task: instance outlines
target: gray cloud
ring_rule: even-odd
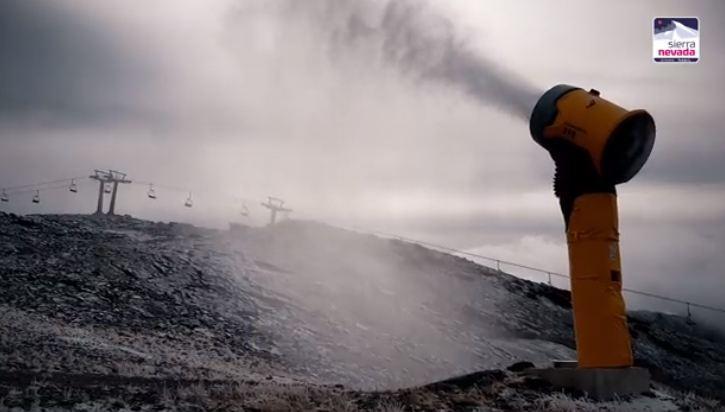
[[[152,80],[151,71],[141,56],[121,46],[113,34],[80,13],[58,3],[35,0],[7,0],[0,3],[0,76],[0,122],[15,122],[32,117],[33,121],[42,120],[64,123],[101,123],[140,115],[149,108],[130,105],[126,97],[144,88],[145,83]]]
[[[683,116],[676,111],[662,111],[658,123],[658,137],[656,150],[640,176],[638,178],[658,184],[674,183],[683,184],[725,183],[725,137],[720,132],[725,129],[725,120],[721,120],[718,115],[711,113],[704,114],[688,110],[687,115]]]

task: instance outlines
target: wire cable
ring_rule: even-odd
[[[70,182],[73,180],[79,180],[89,178],[85,175],[81,176],[72,177],[50,181],[37,183],[29,184],[14,186],[1,186],[0,190],[4,190],[8,192],[13,191],[17,189],[34,188],[39,187],[65,182]]]
[[[354,227],[353,231],[395,239],[406,242],[437,249],[448,252],[479,258],[497,263],[515,267],[522,268],[549,275],[568,279],[570,276],[552,271],[504,260],[498,259],[483,255],[429,242],[423,241],[385,232],[360,230]],[[725,313],[725,308],[718,307],[671,297],[649,292],[628,288],[622,288],[624,292],[685,305],[722,313]]]

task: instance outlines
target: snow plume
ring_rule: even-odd
[[[363,64],[382,63],[383,66],[392,67],[412,79],[444,85],[465,93],[483,105],[492,106],[525,120],[529,117],[531,109],[541,93],[524,79],[485,57],[475,53],[457,34],[453,22],[439,14],[425,1],[415,0],[387,0],[383,1],[367,0],[280,0],[271,3],[266,2],[262,8],[296,20],[291,24],[300,23],[299,18],[312,29],[323,36],[323,41],[328,44],[332,60],[344,57],[347,52],[364,56]]]

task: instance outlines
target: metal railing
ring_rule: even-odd
[[[524,269],[543,274],[547,276],[547,283],[553,287],[552,280],[552,276],[561,278],[570,279],[569,275],[564,274],[553,271],[527,265],[516,262],[500,259],[446,246],[379,231],[367,231],[363,229],[353,228],[354,231],[398,240],[458,255],[473,257],[489,261],[495,263],[497,271],[502,272],[502,265]],[[686,316],[688,320],[692,319],[691,308],[697,308],[709,311],[725,314],[725,308],[722,308],[709,305],[671,297],[649,292],[628,288],[622,288],[623,292],[668,302],[680,304],[684,306],[686,310]]]

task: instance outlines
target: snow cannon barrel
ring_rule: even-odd
[[[552,153],[566,143],[582,149],[587,152],[596,171],[607,184],[614,185],[628,181],[639,172],[647,160],[653,148],[655,137],[655,125],[652,117],[646,110],[635,110],[629,111],[601,97],[599,92],[593,89],[588,92],[580,88],[560,83],[544,93],[535,106],[530,119],[530,131],[534,140]]]

